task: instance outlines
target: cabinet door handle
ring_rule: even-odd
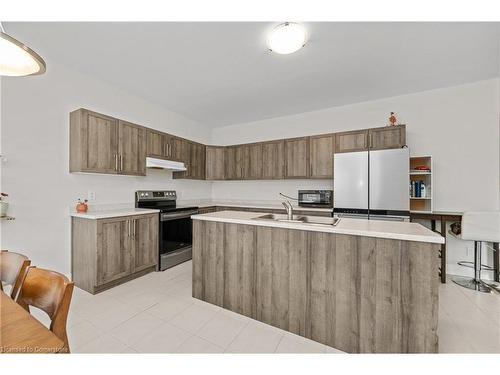
[[[130,237],[131,235],[131,221],[129,220],[127,220],[127,236]]]
[[[134,219],[133,222],[133,238],[137,237],[136,236],[137,223],[137,219]]]
[[[120,171],[123,171],[123,157],[120,153],[119,159],[120,157]]]
[[[115,171],[118,171],[118,154],[113,155],[115,156]]]

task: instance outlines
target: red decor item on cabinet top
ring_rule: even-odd
[[[83,202],[79,199],[78,198],[78,202],[76,206],[76,211],[79,213],[85,213],[88,211],[88,207],[87,203],[88,201],[86,198]]]
[[[391,126],[392,126],[396,125],[397,119],[394,112],[390,112],[390,114],[389,121]]]

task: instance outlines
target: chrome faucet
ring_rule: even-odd
[[[283,202],[282,203],[285,208],[287,212],[287,219],[289,220],[293,220],[293,207],[289,200],[287,200]]]

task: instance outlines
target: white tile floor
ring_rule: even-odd
[[[191,293],[191,261],[164,272],[150,274],[94,296],[76,288],[73,297],[68,324],[69,342],[73,353],[232,353],[340,353],[335,349],[315,342],[192,298]],[[439,336],[440,353],[500,353],[500,295],[488,295],[475,292],[459,287],[450,281],[440,287]],[[44,313],[33,311],[35,315],[47,325],[47,319]]]

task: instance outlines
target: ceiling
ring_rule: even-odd
[[[212,127],[259,120],[470,82],[497,77],[499,69],[499,27],[496,23],[305,23],[310,39],[304,48],[291,55],[278,55],[266,50],[265,35],[277,24],[260,22],[242,23],[167,23],[48,23],[4,23],[6,32],[23,41],[48,60],[47,69],[50,73],[50,61],[67,65],[178,113]]]

